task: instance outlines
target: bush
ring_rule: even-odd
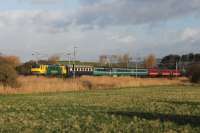
[[[30,62],[27,62],[16,67],[16,69],[18,73],[18,74],[23,75],[31,75],[31,69],[33,65],[36,65],[36,63],[32,61],[28,61]]]
[[[193,65],[189,68],[188,73],[188,74],[190,78],[191,82],[196,83],[200,83],[200,64],[195,64],[197,65]]]
[[[17,88],[15,87],[19,87],[19,85],[17,81],[17,74],[15,70],[12,65],[11,65],[7,63],[2,63],[1,61],[0,66],[0,85],[1,83],[4,87],[8,86]]]
[[[20,59],[18,57],[14,56],[4,56],[0,55],[0,63],[6,63],[14,67],[16,67],[20,65]]]
[[[93,83],[92,85],[91,81],[85,80],[83,81],[82,82],[83,86],[88,89],[91,90],[93,87]]]

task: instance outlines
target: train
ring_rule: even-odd
[[[180,77],[182,74],[180,70],[176,69],[177,70],[166,69],[150,68],[152,69],[137,68],[139,69],[133,68],[115,68],[101,67],[97,67],[81,65],[33,65],[31,69],[31,73],[34,75],[54,76],[66,77],[70,77],[77,76],[77,77],[84,76],[111,76],[116,77],[123,76],[142,77],[147,77],[151,78],[158,77]]]

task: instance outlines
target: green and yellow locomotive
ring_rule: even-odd
[[[32,66],[31,72],[33,73],[31,74],[38,75],[43,75],[47,76],[51,77],[49,76],[64,77],[71,77],[75,75],[75,76],[92,75],[93,75],[93,70],[95,69],[91,66],[79,65],[61,65],[55,64],[57,65],[42,65]]]
[[[31,73],[34,75],[46,75],[48,67],[48,65],[42,65],[36,64],[34,65],[33,65],[31,69]]]

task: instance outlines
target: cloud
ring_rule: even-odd
[[[96,4],[109,3],[115,1],[113,0],[79,0],[79,2],[83,5],[92,5]]]
[[[36,10],[39,9],[24,10],[0,11],[0,37],[1,47],[0,52],[5,52],[19,55],[25,59],[30,59],[32,51],[38,50],[42,53],[47,53],[51,54],[65,52],[72,49],[74,45],[78,46],[78,54],[80,59],[97,59],[100,54],[117,54],[129,52],[132,55],[140,51],[140,55],[146,55],[150,53],[158,53],[163,55],[183,50],[197,51],[200,43],[200,28],[186,28],[183,25],[179,30],[173,25],[173,20],[184,20],[188,17],[194,16],[200,13],[200,0],[139,0],[80,0],[81,4],[80,7],[76,7],[73,12],[67,9],[57,10],[48,9],[50,10]],[[168,27],[163,30],[163,26],[158,26],[157,30],[150,32],[146,25],[152,26],[152,25],[164,22],[172,22],[173,27]],[[46,0],[42,1],[38,0],[28,0],[34,4],[41,4],[58,2],[62,3],[63,0]],[[25,3],[25,0],[20,1]]]
[[[102,0],[81,0],[83,4],[83,5],[78,13],[76,18],[77,24],[90,25],[96,25],[101,27],[113,25],[132,25],[145,24],[149,24],[168,21],[168,20],[175,19],[189,15],[199,14],[200,10],[200,1],[198,0],[167,0],[163,1],[159,0],[112,0],[108,1]]]
[[[124,44],[129,43],[134,43],[136,40],[136,38],[132,35],[125,33],[121,34],[123,33],[113,34],[115,33],[110,33],[109,35],[108,33],[108,38],[112,40],[113,41],[120,43],[126,43]]]
[[[12,21],[6,21],[10,23],[17,21],[28,24],[37,25],[38,29],[44,29],[44,31],[50,29],[49,31],[58,32],[62,31],[67,29],[67,27],[72,25],[81,26],[85,30],[90,30],[94,28],[102,28],[116,26],[131,26],[148,24],[151,26],[157,23],[163,22],[167,22],[171,20],[182,18],[189,16],[193,16],[200,13],[200,0],[167,0],[163,1],[159,0],[80,0],[81,7],[72,12],[68,10],[55,11],[53,10],[45,11],[41,9],[40,11],[18,11],[8,12],[6,16],[2,16],[1,12],[0,15],[5,18],[12,19]],[[29,2],[36,3],[52,3],[56,2],[61,3],[65,0],[29,0]],[[26,0],[21,0],[21,2],[24,1]],[[1,23],[0,21],[0,26],[2,26]]]
[[[200,29],[195,29],[197,28],[193,29],[195,28],[187,28],[183,30],[181,34],[181,39],[184,41],[186,41],[189,42],[187,41],[194,42],[198,40],[200,41]]]
[[[41,5],[52,4],[64,4],[65,0],[17,0],[22,3],[26,2],[37,5]]]
[[[23,27],[27,27],[25,29],[29,31],[33,31],[44,32],[48,32],[52,33],[61,32],[67,29],[67,26],[71,24],[71,23],[70,17],[67,17],[67,14],[61,11],[1,11],[0,14],[0,28],[7,27],[12,27],[13,29],[20,30],[25,28]]]
[[[184,27],[186,28],[179,30],[181,31],[176,31],[176,32],[172,34],[168,34],[166,38],[166,40],[161,43],[156,47],[155,48],[155,52],[161,51],[163,56],[167,54],[178,54],[193,53],[197,52],[197,54],[200,50],[199,43],[200,45],[200,28]],[[174,37],[169,37],[172,36]]]

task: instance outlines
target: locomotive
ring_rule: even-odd
[[[47,72],[47,67],[48,69],[49,65],[43,65],[35,64],[37,65],[33,65],[31,69],[31,73],[34,75],[45,75]]]
[[[75,65],[77,66],[71,65],[35,65],[37,66],[33,66],[31,70],[32,74],[37,75],[53,76],[72,77],[73,75],[80,76],[88,75],[93,76],[124,76],[143,77],[148,77],[152,78],[157,77],[177,77],[181,76],[181,71],[179,70],[161,69],[153,68],[155,69],[144,69],[138,68],[140,69],[130,68],[113,68],[101,67],[97,67],[81,65]]]
[[[37,75],[52,76],[70,77],[71,77],[75,74],[77,76],[89,75],[93,75],[93,69],[95,69],[91,66],[77,65],[76,66],[72,65],[36,65],[31,68],[31,72],[33,75]]]

